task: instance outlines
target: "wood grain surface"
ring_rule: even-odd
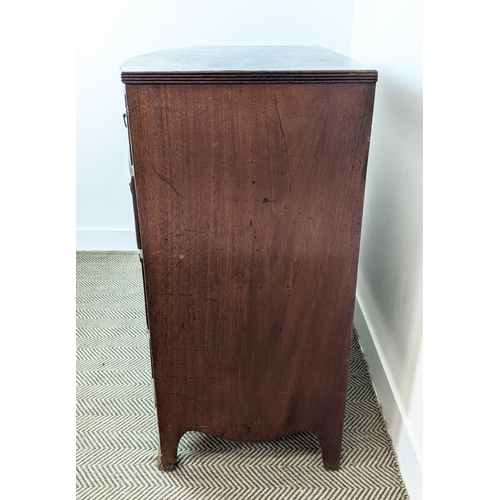
[[[312,431],[320,440],[325,468],[339,468],[366,168],[375,83],[352,83],[276,84],[126,85],[135,175],[135,190],[143,256],[148,318],[161,445],[160,468],[168,471],[175,465],[177,444],[184,431],[195,430],[232,440],[245,441],[269,440],[300,431]]]
[[[212,76],[224,75],[229,76],[263,74],[339,74],[349,74],[362,77],[367,75],[376,76],[377,71],[367,67],[353,60],[346,56],[320,46],[190,46],[192,47],[174,48],[140,55],[126,61],[121,65],[122,77],[155,75],[164,76],[182,77],[195,74],[199,75]]]

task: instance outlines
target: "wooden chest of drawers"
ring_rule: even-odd
[[[267,441],[299,431],[312,431],[319,439],[326,469],[339,468],[367,158],[377,73],[322,47],[194,47],[163,51],[134,58],[122,65],[122,80],[125,86],[131,155],[132,188],[138,241],[142,256],[151,355],[160,437],[159,469],[171,470],[176,462],[177,443],[184,432],[194,430],[236,441]]]

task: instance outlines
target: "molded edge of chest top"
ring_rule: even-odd
[[[376,83],[378,75],[377,71],[366,67],[341,54],[319,46],[195,46],[183,48],[170,49],[137,56],[121,64],[122,82],[126,84],[207,83],[314,83],[339,82],[349,83],[362,82]]]

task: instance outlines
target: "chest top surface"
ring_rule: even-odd
[[[272,77],[279,78],[289,78],[294,75],[313,80],[322,79],[359,80],[376,82],[377,72],[341,54],[319,46],[194,46],[192,47],[170,49],[137,56],[121,64],[122,78],[123,83],[157,83],[194,78],[199,80],[214,81],[214,78],[244,78],[253,77],[259,79]]]

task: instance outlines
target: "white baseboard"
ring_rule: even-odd
[[[377,336],[367,310],[363,307],[363,303],[358,293],[355,306],[354,324],[358,333],[361,347],[368,365],[373,384],[391,435],[403,478],[410,496],[411,500],[421,500],[423,496],[423,477],[421,453],[420,448],[413,437],[415,434],[403,406],[387,361],[384,357],[377,340]]]
[[[131,229],[76,229],[76,250],[95,251],[137,251],[137,245],[136,241],[135,230]]]

